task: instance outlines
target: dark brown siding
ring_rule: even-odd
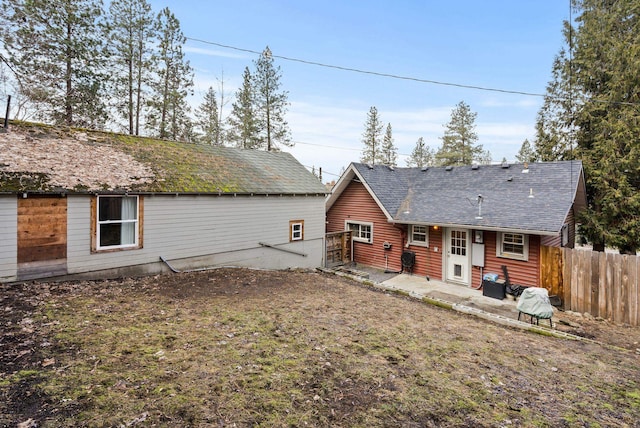
[[[38,196],[31,196],[18,199],[18,263],[22,263],[62,259],[66,259],[67,253],[67,199],[62,197]]]

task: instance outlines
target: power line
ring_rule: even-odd
[[[404,76],[388,73],[379,72],[329,64],[272,54],[272,57],[292,62],[296,62],[305,64],[334,69],[389,78],[446,86],[485,91],[529,96],[540,97],[544,97],[544,94],[521,91],[511,90],[448,82]],[[202,43],[243,52],[261,55],[262,52],[232,46],[190,37],[186,37],[186,39]]]

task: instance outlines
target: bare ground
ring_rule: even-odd
[[[640,329],[563,314],[561,327],[598,342],[564,340],[507,328],[398,295],[381,292],[345,279],[319,273],[221,269],[204,272],[96,282],[33,283],[0,286],[0,426],[395,426],[422,427],[449,426],[500,427],[505,426],[640,427]]]

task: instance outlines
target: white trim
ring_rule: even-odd
[[[351,224],[361,226],[369,226],[369,238],[363,238],[359,236],[356,236],[356,233],[352,234],[352,240],[358,242],[369,243],[369,244],[373,243],[373,222],[368,222],[353,220],[345,220],[345,230],[349,231],[352,229],[348,226]],[[359,235],[361,231],[359,228],[358,235]]]
[[[412,224],[409,225],[408,242],[410,245],[428,247],[429,245],[429,226],[425,225]],[[414,227],[421,227],[425,229],[424,233],[420,232],[418,234],[424,234],[425,238],[425,241],[414,240]]]
[[[302,221],[298,221],[296,222],[292,222],[290,223],[291,231],[290,230],[291,236],[291,241],[296,241],[303,240],[303,234],[304,222]],[[297,226],[297,231],[296,229]]]
[[[521,233],[503,232],[498,232],[496,238],[496,256],[502,258],[506,258],[525,261],[528,261],[529,249],[529,235]],[[523,238],[522,247],[523,245],[523,253],[521,254],[519,253],[507,252],[503,250],[503,235],[507,233],[513,235],[521,235]]]
[[[96,251],[109,250],[122,249],[139,248],[139,196],[135,195],[124,196],[116,195],[98,195],[96,202]],[[119,199],[131,198],[135,199],[135,219],[108,220],[100,221],[100,200],[103,198],[121,198]],[[101,236],[100,234],[102,225],[107,225],[109,224],[133,224],[134,240],[133,244],[110,245],[104,246],[100,245],[101,241]]]

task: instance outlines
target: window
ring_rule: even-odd
[[[409,240],[410,244],[416,245],[427,246],[428,242],[428,227],[421,225],[410,225]]]
[[[346,229],[352,231],[352,236],[354,241],[369,243],[373,242],[372,238],[373,234],[372,235],[373,223],[360,222],[348,221],[346,223]]]
[[[95,250],[102,250],[140,248],[139,225],[139,196],[98,196],[96,206],[95,239]]]
[[[511,233],[498,233],[497,252],[497,256],[500,257],[510,258],[528,261],[528,236],[523,234]]]
[[[289,222],[289,240],[293,241],[304,240],[304,220],[293,220]]]

